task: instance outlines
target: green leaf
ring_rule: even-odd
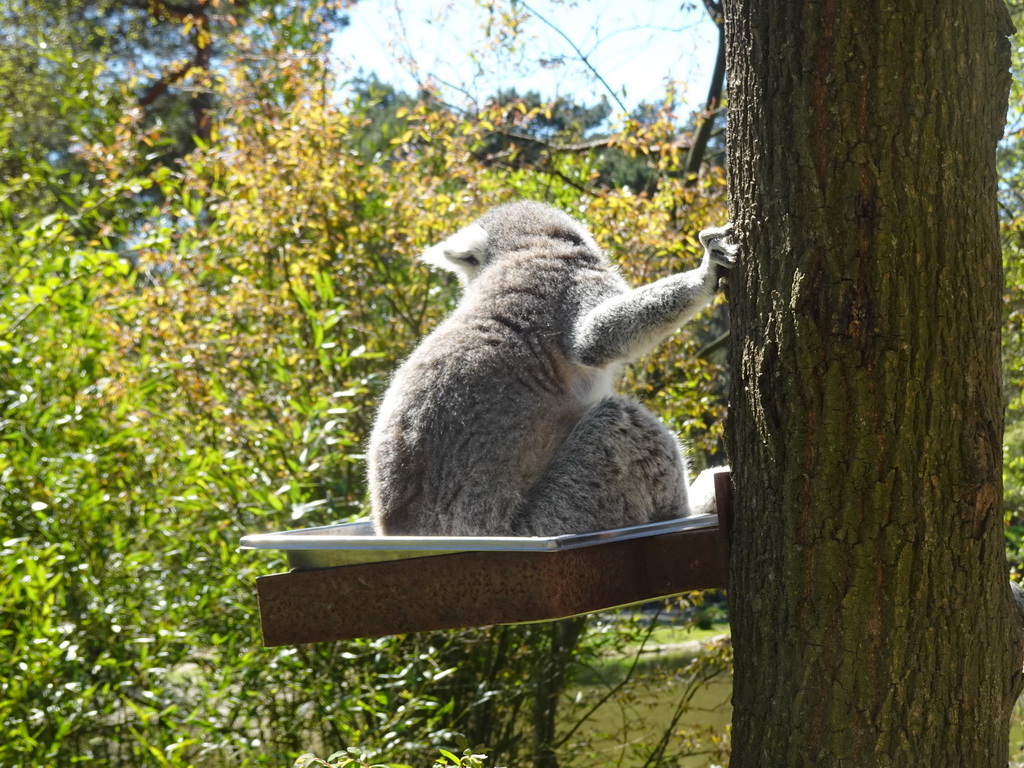
[[[443,748],[439,748],[440,754],[446,758],[451,761],[452,764],[456,766],[460,764],[460,759],[456,755],[449,751]]]

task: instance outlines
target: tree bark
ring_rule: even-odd
[[[557,727],[558,702],[565,689],[567,672],[573,655],[577,649],[587,622],[586,617],[572,617],[549,623],[548,627],[550,634],[550,650],[547,658],[543,659],[535,679],[535,694],[533,712],[533,768],[558,768],[555,738]]]
[[[726,2],[731,207],[745,261],[730,277],[732,383],[729,434],[735,493],[730,602],[736,660],[732,768],[796,766],[1006,766],[1008,754],[1008,715],[1021,688],[1022,630],[1008,583],[1002,532],[1000,310],[1002,277],[997,227],[995,147],[1002,134],[1009,83],[1009,20],[1002,0],[911,0],[865,4],[860,0],[730,0]]]

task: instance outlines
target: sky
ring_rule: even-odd
[[[571,96],[576,102],[593,103],[605,95],[618,113],[618,102],[630,110],[642,102],[662,102],[668,81],[676,81],[681,114],[702,107],[717,54],[717,30],[701,3],[659,0],[581,0],[577,2],[544,0],[517,3],[526,13],[518,51],[495,50],[485,30],[488,14],[479,0],[360,0],[349,12],[351,24],[338,35],[334,48],[340,73],[370,74],[411,93],[423,82],[433,82],[452,103],[481,102],[501,89],[536,90],[545,98]]]

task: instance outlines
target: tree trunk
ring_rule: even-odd
[[[1006,766],[1009,712],[1021,687],[1022,633],[1009,588],[1002,533],[1000,311],[1002,277],[997,227],[995,146],[1001,136],[1009,83],[1009,20],[1002,0],[912,0],[864,4],[861,0],[727,0],[730,200],[745,262],[730,277],[732,383],[729,430],[736,508],[729,593],[736,661],[732,768],[799,766]]]
[[[567,671],[587,623],[587,618],[577,616],[553,622],[547,625],[550,635],[550,652],[541,664],[535,677],[535,695],[533,713],[533,743],[534,749],[533,768],[558,768],[555,739],[557,726],[558,702],[565,688]]]

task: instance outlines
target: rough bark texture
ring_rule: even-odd
[[[744,246],[744,268],[730,276],[732,331],[731,453],[736,504],[730,597],[736,660],[732,768],[795,766],[1006,766],[1009,710],[1021,685],[1022,638],[1007,579],[1001,519],[1000,249],[997,232],[995,146],[1001,135],[1009,81],[1008,18],[1002,0],[909,0],[868,4],[860,0],[729,0],[726,4],[729,92],[729,146],[732,217]]]

